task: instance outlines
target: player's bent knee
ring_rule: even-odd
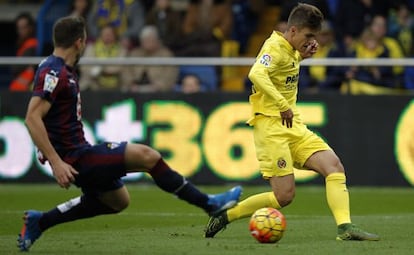
[[[128,192],[125,186],[122,187],[116,190],[106,192],[102,194],[99,198],[100,201],[107,206],[114,210],[114,213],[118,213],[127,208],[130,202],[130,197]]]
[[[345,172],[344,167],[342,163],[338,157],[338,160],[336,164],[337,173],[338,172]]]
[[[295,196],[295,192],[293,189],[292,191],[280,192],[277,194],[275,194],[275,196],[278,202],[281,207],[284,207],[290,204],[293,200]]]
[[[122,201],[124,202],[117,205],[119,206],[115,209],[119,212],[120,212],[126,209],[129,205],[129,200],[127,201]]]
[[[123,198],[125,199],[120,199],[120,200],[116,202],[111,204],[110,207],[116,212],[114,213],[118,213],[124,210],[128,207],[130,202],[129,198]]]
[[[343,172],[341,173],[345,172],[344,167],[340,159],[335,155],[333,159],[332,157],[332,162],[331,164],[330,171],[326,171],[328,172],[327,174],[338,172]]]
[[[127,164],[129,167],[138,168],[144,168],[148,169],[152,168],[161,157],[160,153],[152,148],[146,145],[140,144],[128,144],[126,151],[126,160]]]
[[[313,169],[320,174],[325,177],[333,173],[342,173],[344,172],[344,168],[339,157],[332,151],[329,150],[325,151],[321,151],[314,154],[309,158],[305,164],[306,168]]]
[[[278,199],[278,201],[281,207],[284,207],[290,204],[293,200],[293,198],[281,197],[283,198]]]

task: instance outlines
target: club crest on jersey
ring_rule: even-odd
[[[59,79],[55,76],[50,74],[46,74],[44,81],[43,90],[46,91],[50,92],[52,93],[56,87]]]
[[[120,146],[120,143],[110,142],[111,143],[107,143],[107,147],[112,150],[113,149],[114,149]]]
[[[287,164],[286,160],[282,158],[279,158],[277,162],[278,169],[279,168],[281,169],[286,168]]]
[[[267,54],[263,54],[262,57],[261,57],[259,62],[261,63],[259,64],[262,64],[267,67],[268,66],[269,66],[272,59],[272,57],[271,56]]]

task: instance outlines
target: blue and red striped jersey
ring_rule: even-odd
[[[69,152],[90,146],[84,137],[83,125],[81,121],[81,100],[77,74],[71,67],[67,66],[62,58],[50,55],[39,64],[34,81],[33,96],[38,96],[50,102],[52,106],[46,115],[43,120],[50,140],[55,149],[62,158]]]

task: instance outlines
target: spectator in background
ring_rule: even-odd
[[[153,66],[137,65],[135,66],[129,66],[124,69],[123,75],[128,91],[145,93],[146,92],[164,92],[173,91],[178,77],[178,67],[174,66],[163,66],[159,65]],[[165,47],[160,39],[157,28],[154,26],[145,26],[140,33],[140,47],[134,49],[130,52],[129,57],[173,57],[173,53],[166,47]]]
[[[182,27],[182,34],[180,44],[175,50],[176,55],[180,56],[199,57],[217,57],[222,56],[222,46],[225,41],[231,38],[231,34],[233,25],[233,16],[231,6],[231,0],[191,0],[186,11]],[[222,67],[210,66],[180,66],[180,76],[190,73],[198,75],[208,89],[210,91],[216,90],[220,86]]]
[[[25,57],[36,56],[36,53],[38,42],[35,36],[35,21],[31,14],[25,12],[18,15],[15,20],[15,23],[17,35],[17,39],[16,44],[17,48],[16,57]],[[11,68],[13,79],[8,87],[12,91],[27,91],[31,89],[31,85],[34,78],[35,72],[35,67],[32,65],[19,65]]]
[[[399,43],[404,53],[404,56],[414,58],[414,18],[412,12],[409,7],[409,0],[405,3],[399,3],[396,8],[391,11],[389,16],[388,25],[388,34],[392,37],[396,39]],[[404,69],[403,80],[404,88],[412,90],[414,89],[414,66],[406,66]]]
[[[336,33],[338,42],[342,44],[345,49],[351,51],[355,40],[359,38],[364,28],[368,26],[371,22],[373,18],[376,14],[387,15],[388,11],[390,8],[391,4],[389,0],[339,0],[337,14],[334,18],[335,28]]]
[[[387,21],[385,16],[379,15],[375,15],[372,20],[370,25],[370,29],[373,33],[376,38],[389,50],[389,58],[403,58],[404,56],[402,49],[399,44],[397,40],[391,37],[386,36],[387,32]],[[393,73],[395,77],[395,87],[402,87],[402,80],[404,69],[404,67],[400,66],[393,66]]]
[[[261,11],[264,6],[264,0],[232,0],[232,6],[233,20],[236,25],[232,26],[232,39],[236,40],[239,44],[239,54],[245,54],[248,46],[248,42],[250,37],[256,30],[259,16]]]
[[[221,55],[221,41],[230,38],[233,24],[231,5],[229,0],[191,0],[185,14],[182,26],[182,38],[180,47],[176,50],[177,55],[184,56],[211,57]]]
[[[122,65],[107,65],[103,66],[93,65],[82,65],[80,69],[81,74],[80,77],[80,88],[83,90],[119,90],[123,84],[122,79]],[[127,53],[121,44],[115,28],[110,25],[106,25],[101,30],[99,38],[94,42],[89,43],[86,48],[84,55],[85,57],[106,58],[125,57]]]
[[[414,40],[414,19],[413,15],[407,4],[401,3],[396,6],[398,7],[390,11],[388,22],[388,33],[390,36],[398,41],[406,57],[414,55],[414,46],[413,48]]]
[[[92,6],[92,0],[72,0],[69,11],[69,16],[82,17],[85,21],[87,20],[91,10]],[[90,33],[90,32],[88,27],[86,27],[87,31],[86,30],[88,38]],[[79,70],[79,66],[77,66],[76,69]]]
[[[75,16],[84,18],[86,20],[88,17],[89,13],[91,9],[92,4],[91,0],[72,0],[69,13],[71,16]]]
[[[373,66],[368,66],[350,67],[346,74],[346,78],[349,79],[349,86],[351,94],[374,94],[381,93],[381,89],[375,89],[378,87],[394,88],[395,84],[393,72],[393,68],[389,66],[375,66],[375,62]],[[390,52],[386,46],[382,42],[369,27],[365,29],[360,38],[355,44],[354,50],[350,55],[350,57],[359,58],[390,58]]]
[[[136,45],[138,40],[137,36],[145,23],[145,10],[140,0],[97,0],[88,18],[88,23],[89,39],[95,39],[98,35],[101,28],[107,25],[110,25],[116,28],[118,35],[120,35],[121,41],[125,48],[129,49]]]
[[[181,22],[181,15],[179,12],[172,9],[170,0],[156,0],[154,6],[150,10],[146,17],[146,24],[156,26],[161,40],[166,47],[173,51],[180,39],[180,35],[181,29],[180,30]]]
[[[344,68],[335,66],[303,66],[300,73],[299,86],[308,92],[324,90],[334,90],[339,91],[341,85],[344,79]],[[321,31],[316,35],[316,39],[319,44],[318,51],[311,58],[321,58],[344,57],[344,51],[336,44],[335,35],[331,23],[325,20],[322,24]]]
[[[185,75],[181,80],[181,83],[178,85],[177,90],[185,94],[189,94],[196,93],[203,91],[204,91],[200,78],[197,75],[193,74],[187,74],[189,75]]]

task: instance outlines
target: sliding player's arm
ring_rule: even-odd
[[[53,173],[59,185],[64,188],[68,188],[70,185],[70,183],[74,181],[74,176],[78,172],[62,160],[53,147],[49,139],[43,120],[47,113],[51,107],[51,103],[46,100],[41,98],[37,96],[33,96],[30,101],[28,107],[25,120],[26,125],[33,140],[36,146],[47,159],[52,167]]]

